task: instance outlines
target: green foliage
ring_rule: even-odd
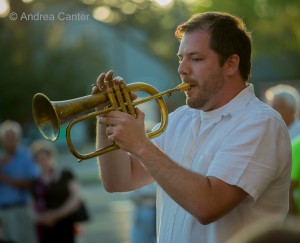
[[[298,64],[300,60],[300,11],[298,0],[205,0],[193,1],[175,0],[167,6],[161,7],[153,0],[83,0],[79,1],[67,0],[44,1],[36,0],[26,4],[18,0],[10,0],[11,11],[18,13],[40,11],[40,12],[59,11],[64,8],[73,11],[85,11],[91,14],[102,6],[109,10],[110,14],[115,17],[108,24],[114,27],[132,26],[147,34],[148,41],[144,50],[159,57],[173,69],[178,67],[176,55],[178,43],[174,36],[175,27],[189,18],[191,14],[204,11],[225,11],[242,17],[252,32],[254,47],[253,57],[254,57],[252,78],[255,83],[262,80],[291,79],[299,79],[300,71]],[[8,17],[0,19],[0,80],[1,84],[0,93],[0,121],[9,118],[21,121],[31,120],[31,102],[33,95],[37,92],[45,92],[53,101],[81,96],[90,91],[90,85],[95,79],[100,71],[109,69],[109,65],[102,57],[101,43],[93,38],[87,30],[76,22],[52,21],[12,21]]]
[[[177,51],[178,44],[173,35],[176,26],[189,18],[191,14],[206,11],[221,11],[228,12],[243,18],[247,26],[252,33],[253,41],[253,64],[252,81],[256,82],[264,80],[297,79],[300,75],[300,69],[296,66],[300,61],[300,9],[298,0],[194,0],[175,0],[167,7],[157,7],[156,1],[140,0],[96,0],[89,6],[93,9],[103,5],[109,8],[113,14],[118,16],[117,20],[111,24],[125,24],[132,25],[148,33],[149,41],[147,45],[148,50],[157,55],[167,62],[172,68],[176,68],[177,62],[175,55]],[[124,12],[124,4],[131,4],[135,6],[133,13],[129,14]],[[282,68],[283,61],[286,67]]]
[[[21,122],[32,121],[31,108],[31,103],[33,95],[38,92],[44,93],[52,100],[59,100],[73,98],[85,95],[90,91],[90,86],[95,80],[98,74],[100,68],[107,69],[107,64],[102,57],[101,49],[98,46],[102,44],[96,40],[88,37],[84,26],[78,26],[75,32],[76,22],[58,21],[13,21],[8,18],[2,18],[0,22],[0,79],[1,83],[0,96],[0,121],[7,119],[14,119]],[[11,10],[17,12],[20,17],[22,12],[32,13],[40,2],[36,1],[36,4],[22,4],[11,1]],[[83,4],[78,3],[76,4],[72,3],[71,8],[85,9]],[[48,11],[56,11],[56,3],[49,4]],[[69,1],[60,1],[60,6]],[[41,9],[42,12],[46,10]]]

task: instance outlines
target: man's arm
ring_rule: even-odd
[[[211,223],[224,215],[234,208],[238,204],[247,196],[247,193],[235,186],[230,185],[214,177],[207,177],[184,168],[178,165],[149,141],[135,156],[136,156],[140,159],[148,171],[166,192],[171,197],[180,205],[197,218],[200,223],[205,224]]]
[[[147,173],[144,167],[136,158],[132,156],[128,153],[120,149],[102,155],[98,157],[99,168],[102,182],[106,190],[110,192],[123,191],[130,191],[141,187],[151,183],[153,180],[151,176]],[[107,126],[102,124],[97,119],[97,129],[96,148],[98,149],[103,148],[112,144],[108,140],[106,132]]]
[[[248,194],[238,187],[230,185],[214,177],[207,177],[185,169],[174,162],[164,153],[155,146],[146,136],[144,125],[144,114],[138,109],[136,109],[137,115],[136,119],[129,114],[117,111],[113,111],[97,118],[97,148],[103,148],[115,142],[121,149],[98,156],[100,171],[103,183],[106,189],[111,192],[116,191],[127,191],[135,189],[148,184],[154,180],[180,205],[197,218],[201,223],[206,224],[212,222],[226,214],[242,201]],[[97,87],[94,87],[93,94],[106,85],[103,80],[112,81],[112,73],[111,71],[106,74],[101,74],[97,81]],[[103,107],[98,107],[98,109],[103,109]]]
[[[103,174],[111,173],[111,180],[114,173],[117,178],[124,171],[117,171],[122,161],[113,161],[116,159],[121,158],[127,154],[124,151],[128,151],[131,155],[126,157],[126,162],[127,166],[126,170],[132,172],[127,174],[128,178],[123,182],[127,185],[134,185],[138,180],[142,181],[142,177],[148,173],[176,202],[197,218],[200,223],[205,224],[211,223],[226,214],[242,201],[248,194],[238,187],[230,185],[214,177],[207,177],[184,168],[178,165],[147,138],[143,128],[144,120],[144,115],[141,111],[137,109],[137,120],[128,114],[116,111],[111,112],[99,119],[99,123],[109,125],[106,129],[107,141],[114,142],[123,150],[118,152],[114,156],[110,155],[102,165],[100,169],[104,169]],[[116,163],[113,165],[108,163],[110,162]],[[104,126],[101,131],[104,133]]]
[[[136,189],[151,183],[153,181],[152,177],[148,174],[143,166],[137,159],[133,157],[128,153],[122,150],[117,150],[102,155],[98,157],[99,168],[102,182],[106,190],[110,192],[123,191],[128,191]],[[100,124],[101,117],[97,117],[96,134],[96,149],[100,149],[110,145],[115,141],[109,141],[107,131],[109,124]],[[123,82],[122,78],[113,78],[113,71],[108,71],[110,72],[100,74],[97,80],[96,85],[94,85],[92,92],[94,94],[98,92],[107,88],[107,85],[111,84],[117,80],[117,82]],[[105,107],[105,103],[96,108],[99,110],[103,110]],[[133,94],[131,94],[133,100],[137,97]]]

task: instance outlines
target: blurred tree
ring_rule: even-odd
[[[14,21],[7,18],[0,18],[0,78],[1,82],[0,95],[0,121],[4,119],[15,119],[23,123],[28,121],[32,121],[31,108],[31,103],[33,95],[38,92],[43,92],[47,94],[51,100],[56,100],[79,97],[90,91],[90,86],[94,81],[98,74],[100,68],[107,69],[107,64],[101,54],[100,42],[90,37],[83,23],[81,25],[74,21],[40,21],[20,20],[21,13],[57,13],[63,9],[69,9],[69,12],[88,12],[85,5],[79,2],[66,0],[54,1],[44,1],[38,0],[31,3],[26,3],[15,0],[11,0],[10,3],[11,12],[18,13],[19,19]]]
[[[300,31],[299,27],[300,19],[300,9],[298,0],[244,0],[242,4],[237,0],[225,1],[215,0],[209,1],[199,1],[197,5],[193,10],[194,12],[211,10],[218,11],[224,11],[232,13],[244,19],[248,27],[252,32],[254,47],[253,55],[254,59],[253,63],[252,80],[254,82],[276,80],[299,79],[300,75],[300,71],[298,64],[300,61]],[[209,6],[206,2],[210,2]]]
[[[295,79],[300,77],[300,70],[297,66],[300,60],[300,9],[298,0],[242,0],[229,0],[225,1],[219,0],[175,0],[171,1],[153,0],[81,0],[85,3],[93,10],[95,18],[113,25],[131,25],[148,33],[149,42],[146,48],[153,53],[159,56],[174,68],[178,65],[175,55],[177,51],[178,45],[177,41],[172,36],[177,25],[183,22],[192,14],[205,11],[224,11],[234,14],[243,18],[250,30],[252,30],[254,46],[253,55],[254,59],[253,64],[252,81],[269,80]]]
[[[298,0],[229,0],[225,1],[219,0],[116,0],[38,0],[30,1],[10,0],[10,11],[19,14],[23,12],[38,12],[43,13],[59,11],[66,9],[70,12],[80,12],[91,13],[94,19],[123,30],[125,26],[131,26],[147,34],[148,40],[144,48],[159,57],[176,70],[177,66],[176,52],[179,44],[174,37],[175,27],[187,19],[193,13],[205,11],[226,11],[242,17],[252,32],[254,44],[252,82],[268,80],[297,79],[300,75],[300,70],[297,65],[300,61],[300,11]],[[109,65],[101,57],[101,44],[91,37],[87,27],[75,22],[61,21],[12,21],[7,17],[0,19],[0,79],[1,83],[0,96],[0,119],[9,118],[24,120],[31,115],[31,100],[34,93],[38,92],[47,92],[51,99],[72,98],[83,94],[82,90],[90,89],[86,85],[97,76],[99,69],[106,70]]]

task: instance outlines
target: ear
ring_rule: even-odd
[[[239,67],[240,57],[236,54],[232,54],[234,55],[229,56],[226,61],[226,63],[225,61],[226,71],[227,75],[232,76],[239,72]]]

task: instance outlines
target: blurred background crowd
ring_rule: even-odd
[[[291,215],[300,215],[300,197],[298,193],[300,186],[300,107],[299,103],[300,79],[300,8],[298,0],[246,0],[242,2],[237,0],[52,0],[0,0],[0,121],[1,125],[0,162],[0,241],[19,243],[35,243],[34,239],[24,241],[25,237],[38,237],[42,243],[42,235],[52,234],[48,226],[58,225],[56,230],[71,231],[77,243],[120,242],[155,242],[155,185],[130,193],[109,194],[103,190],[99,176],[97,163],[94,158],[80,164],[69,152],[66,144],[65,133],[66,124],[62,125],[58,141],[50,145],[41,140],[41,136],[33,121],[31,104],[33,95],[39,92],[44,93],[52,100],[65,100],[83,96],[91,93],[91,87],[100,73],[111,69],[127,83],[144,82],[152,85],[161,91],[175,87],[180,81],[177,72],[178,61],[177,56],[178,43],[174,36],[175,27],[195,13],[205,11],[225,11],[243,18],[252,34],[253,42],[253,58],[251,79],[258,97],[276,109],[283,117],[289,129],[293,148],[293,166],[291,186]],[[95,136],[95,118],[75,126],[71,134],[74,143],[80,152],[93,151]],[[141,107],[146,113],[146,128],[150,129],[159,119],[159,113],[153,103],[149,102]],[[75,221],[69,217],[78,207],[80,200],[84,202],[89,214],[89,220],[81,222]],[[175,94],[166,100],[170,112],[185,102],[183,94]],[[61,198],[59,202],[51,200],[57,192]],[[20,231],[12,231],[12,225],[21,227]],[[23,235],[24,231],[33,233],[29,236]],[[34,188],[28,182],[34,179]],[[51,210],[45,211],[48,206]]]

